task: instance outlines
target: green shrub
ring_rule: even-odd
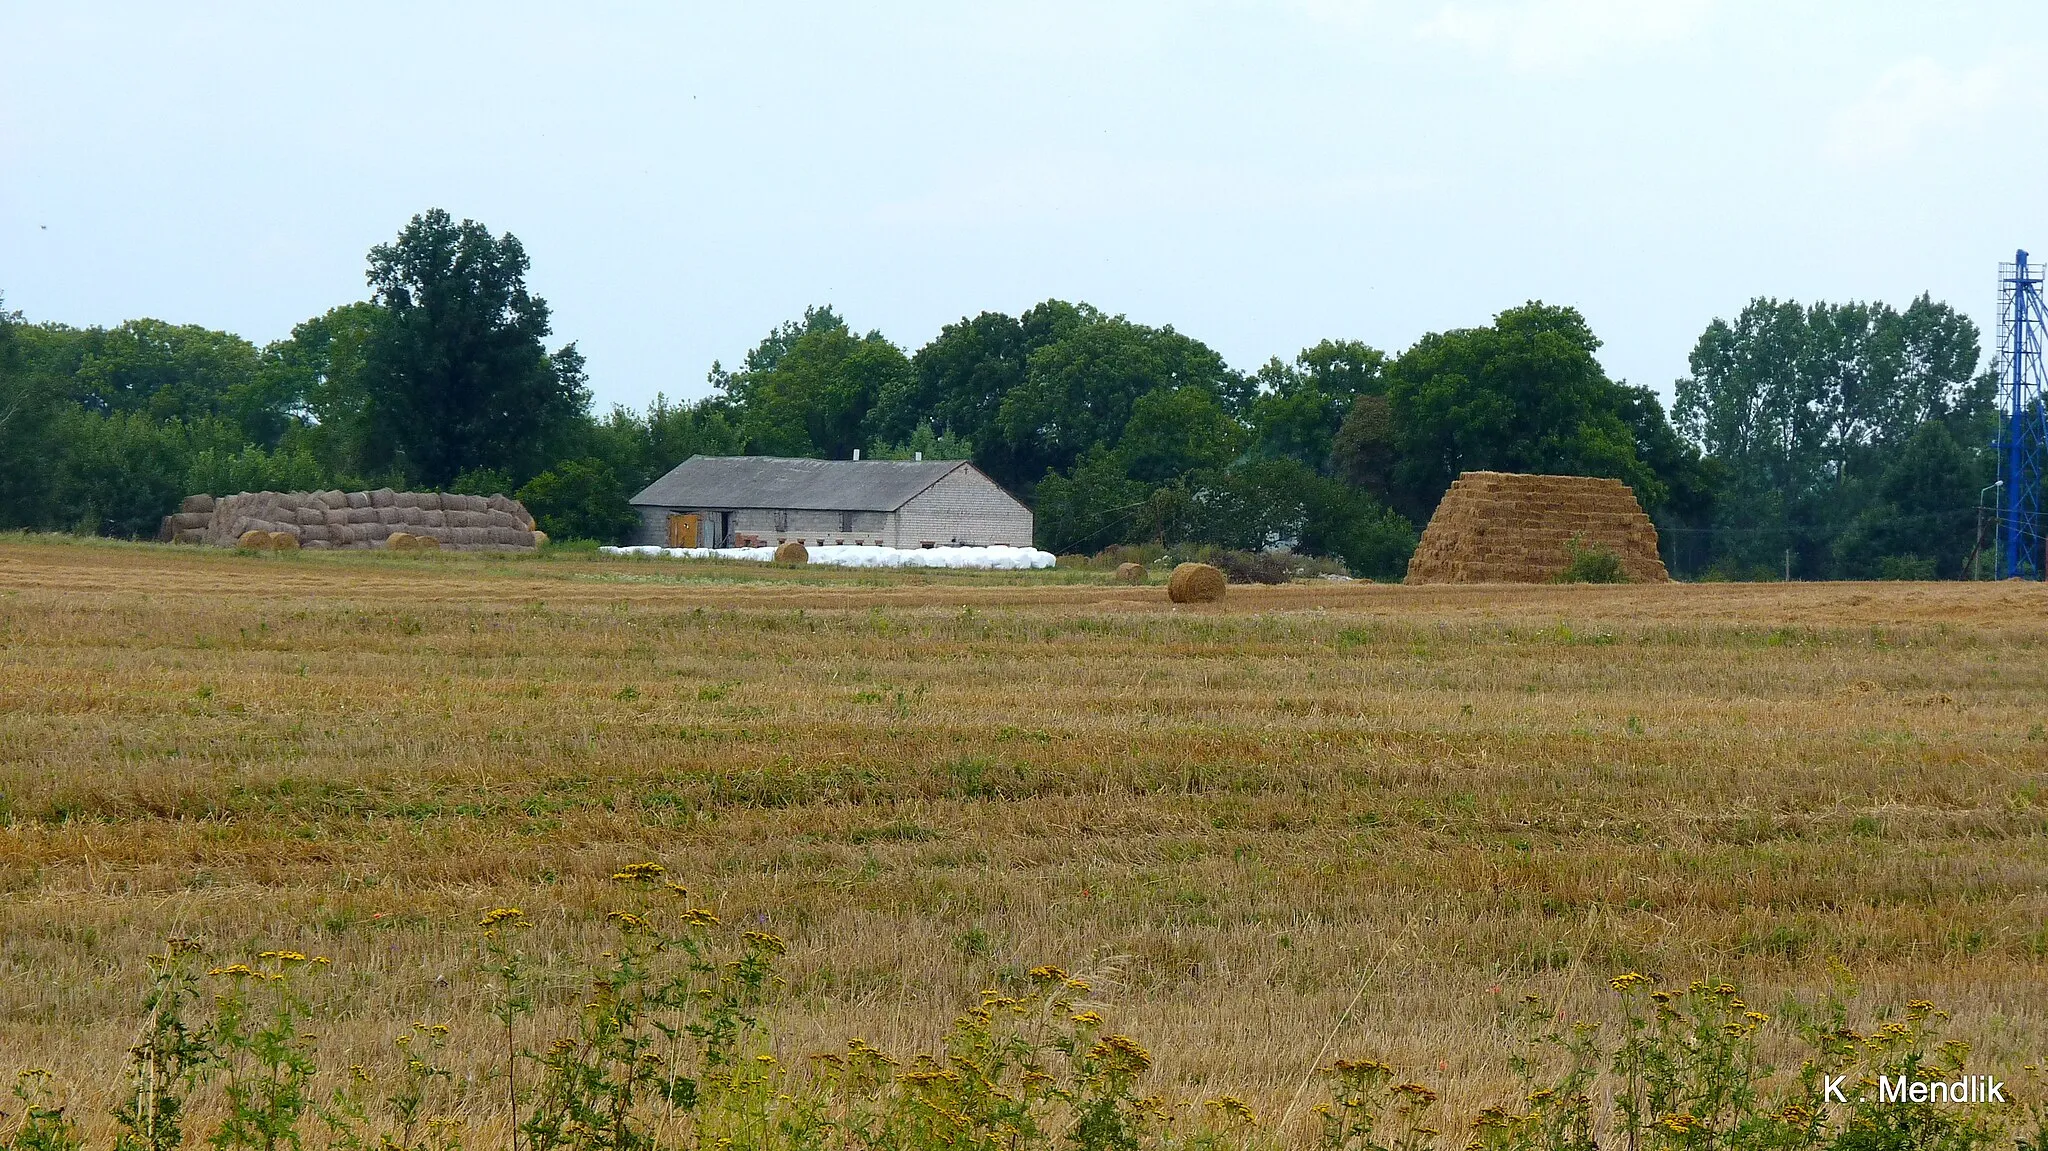
[[[610,466],[594,459],[562,461],[518,489],[517,496],[551,538],[596,540],[602,543],[619,543],[640,524],[639,517]]]
[[[1610,584],[1630,582],[1619,556],[1610,549],[1594,545],[1589,547],[1577,535],[1567,542],[1568,561],[1565,567],[1552,581],[1558,583],[1591,583]]]

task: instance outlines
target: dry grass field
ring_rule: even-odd
[[[2039,585],[1818,584],[1407,588],[1327,583],[1233,590],[1223,603],[1183,609],[1101,574],[847,573],[640,561],[222,552],[11,537],[0,542],[0,1065],[44,1065],[87,1117],[118,1095],[148,954],[170,933],[200,938],[221,962],[280,946],[333,957],[315,983],[332,1065],[370,1059],[415,1019],[450,1023],[465,1057],[466,1119],[482,1130],[499,1122],[490,1036],[470,973],[482,908],[524,907],[545,970],[603,950],[619,866],[654,859],[730,922],[762,925],[790,940],[775,1040],[792,1057],[860,1036],[888,1050],[928,1045],[977,994],[1044,962],[1088,973],[1104,1014],[1155,1052],[1155,1087],[1180,1099],[1228,1089],[1276,1118],[1320,1055],[1376,1055],[1444,1089],[1450,1114],[1470,1114],[1506,1081],[1497,1003],[1533,991],[1574,1014],[1606,1011],[1606,977],[1627,969],[1738,981],[1759,1004],[1854,973],[1859,1003],[1935,999],[1987,1063],[2014,1071],[2048,1040],[2048,596]],[[534,1028],[572,1007],[581,991],[564,975]]]

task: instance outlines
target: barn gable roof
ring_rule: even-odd
[[[860,461],[744,456],[721,457],[693,455],[630,500],[636,506],[720,509],[778,509],[832,511],[895,511],[935,483],[960,468],[972,468],[966,461]]]

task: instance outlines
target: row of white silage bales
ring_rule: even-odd
[[[820,545],[808,547],[808,563],[861,568],[933,568],[987,570],[1034,570],[1054,567],[1056,558],[1052,553],[1028,547],[995,546],[950,546],[909,549],[870,545]],[[599,552],[606,555],[682,559],[715,559],[772,562],[776,548],[771,547],[713,548],[668,548],[656,546],[602,547]]]

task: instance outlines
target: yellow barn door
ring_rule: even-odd
[[[667,519],[667,546],[673,548],[694,548],[700,546],[700,516],[694,514],[672,514]]]

